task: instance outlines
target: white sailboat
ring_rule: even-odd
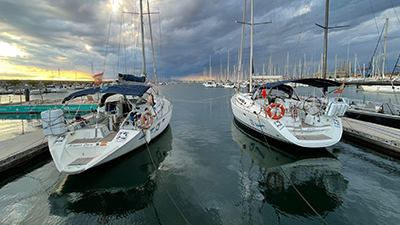
[[[399,94],[400,92],[400,86],[396,86],[380,85],[361,85],[363,91],[368,92],[380,93],[385,94]]]
[[[213,80],[212,79],[212,72],[211,61],[211,57],[210,55],[209,64],[209,80],[204,83],[204,86],[208,88],[212,88],[217,87],[217,85],[215,81]]]
[[[217,87],[217,83],[216,85],[215,81],[206,81],[208,82],[204,83],[204,86],[208,88]]]
[[[74,93],[64,99],[63,103],[75,98],[99,93],[102,95],[96,112],[83,118],[76,116],[76,120],[66,126],[62,110],[53,110],[42,112],[42,116],[44,133],[48,138],[48,146],[55,165],[60,172],[71,174],[81,173],[87,170],[107,162],[128,153],[149,142],[160,134],[168,127],[172,113],[172,103],[166,99],[156,87],[145,85],[146,72],[145,67],[145,60],[143,60],[143,77],[134,80],[126,78],[131,76],[127,76],[121,81],[122,85],[113,85],[82,90]],[[142,8],[142,4],[140,4],[141,22],[143,27]],[[142,48],[144,58],[144,45]]]
[[[330,146],[335,144],[340,141],[343,131],[340,116],[343,116],[348,106],[343,102],[330,101],[326,96],[319,98],[310,96],[303,98],[296,94],[293,88],[286,84],[291,82],[303,84],[318,88],[327,88],[330,86],[340,86],[340,83],[324,79],[315,79],[302,79],[283,81],[271,83],[259,86],[252,92],[252,85],[250,85],[250,93],[243,93],[237,92],[231,99],[231,105],[234,116],[239,122],[256,132],[277,140],[303,147],[312,148],[317,148]],[[253,27],[251,33],[250,60],[252,63],[253,45]],[[253,0],[252,1],[251,8],[251,26],[254,27],[253,6]],[[250,74],[250,83],[252,83],[252,74]],[[250,62],[250,71],[251,71],[252,64]]]

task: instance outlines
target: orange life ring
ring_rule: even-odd
[[[142,129],[146,130],[150,128],[152,126],[153,122],[153,117],[151,112],[147,110],[143,113],[142,114],[140,118],[141,125]],[[146,123],[146,116],[150,117],[149,118],[147,125]]]
[[[281,119],[285,114],[285,110],[283,106],[279,103],[272,103],[274,104],[270,104],[266,110],[268,116],[273,119],[278,120],[276,119]],[[271,110],[271,109],[275,107],[279,107],[280,109],[280,113],[281,114],[277,115],[277,110],[274,115],[272,115]]]

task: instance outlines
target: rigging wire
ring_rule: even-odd
[[[119,67],[120,51],[121,44],[122,30],[122,26],[124,18],[123,14],[123,10],[121,6],[121,19],[120,26],[119,39],[118,46],[117,61],[117,71],[116,71],[118,74]],[[123,1],[122,4],[123,6]]]
[[[296,64],[296,58],[298,54],[301,44],[304,35],[304,31],[307,17],[309,11],[312,11],[310,10],[304,14],[303,19],[302,26],[300,27],[300,31],[298,35],[298,41],[296,47],[295,54],[293,60],[293,67],[295,70]],[[306,7],[309,8],[311,3],[311,0],[308,0]],[[299,73],[301,72],[300,70]]]
[[[372,4],[371,0],[369,0],[371,9],[373,14],[374,19],[377,31],[378,35],[379,34],[379,30],[376,19],[374,10]]]
[[[328,224],[322,217],[307,200],[301,193],[297,188],[290,178],[282,168],[279,164],[278,167],[280,170],[288,180],[291,185],[297,193],[308,206],[319,218],[324,224],[328,225]],[[260,126],[261,132],[263,136],[265,142],[269,150],[274,156],[273,158],[276,160],[277,158],[275,155],[274,151],[271,148],[269,144],[264,131],[263,130],[262,126]],[[258,122],[261,124],[260,118],[258,114],[256,114],[258,119]]]
[[[384,27],[383,25],[382,31],[380,35],[377,43],[372,56],[371,59],[370,64],[370,68],[371,70],[372,62],[372,61],[374,57],[378,47],[380,43],[381,38],[384,31],[386,25]],[[384,23],[386,24],[386,22]]]
[[[392,10],[393,9],[399,23],[400,25],[400,20],[398,15],[396,11],[393,3],[392,0],[390,0],[392,6]]]
[[[160,65],[160,70],[158,71],[162,71],[160,73],[161,78],[159,79],[162,80],[166,81],[162,78],[164,78],[164,75],[162,75],[163,69],[163,61],[162,46],[162,38],[161,27],[160,9],[158,10],[160,13],[158,14],[159,24],[159,28],[160,44],[160,58],[161,56]]]
[[[112,13],[111,11],[110,16],[109,27],[108,32],[106,44],[105,58],[104,61],[103,70],[103,74],[105,71],[105,69],[107,57],[109,42],[109,38],[111,29]]]
[[[399,101],[395,92],[395,88],[393,84],[393,80],[392,77],[396,68],[398,64],[398,62],[400,58],[400,53],[397,59],[392,72],[390,78],[391,83],[393,92],[395,95],[396,101],[398,105],[399,103]]]

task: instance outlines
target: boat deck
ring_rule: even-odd
[[[118,133],[116,132],[112,132],[103,138],[91,138],[79,139],[75,139],[68,143],[69,144],[73,144],[90,143],[107,142],[112,141],[116,135]]]
[[[85,165],[89,163],[93,158],[94,157],[89,157],[85,158],[78,158],[76,159],[67,166],[80,165]]]
[[[326,140],[331,139],[330,137],[322,134],[320,135],[295,135],[296,138],[300,140]]]
[[[109,134],[100,141],[104,142],[108,142],[113,140],[117,133],[118,132],[112,132]]]
[[[75,139],[68,143],[69,144],[73,144],[88,143],[95,143],[99,142],[102,138],[88,138],[86,139]]]

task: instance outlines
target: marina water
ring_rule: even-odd
[[[3,175],[0,181],[0,224],[323,224],[317,213],[329,224],[398,224],[400,220],[400,165],[398,161],[344,140],[327,149],[307,150],[260,140],[254,137],[234,121],[229,100],[233,94],[234,89],[214,88],[206,89],[199,83],[162,86],[165,95],[175,104],[170,126],[160,137],[136,151],[79,175],[68,176],[59,173],[48,154],[26,164],[18,171]],[[33,119],[0,120],[3,137],[20,135],[23,123],[25,133],[39,128]],[[356,92],[355,86],[344,89],[342,96],[380,102],[396,100],[394,95],[381,95]],[[295,186],[316,211],[311,210],[296,191]]]

